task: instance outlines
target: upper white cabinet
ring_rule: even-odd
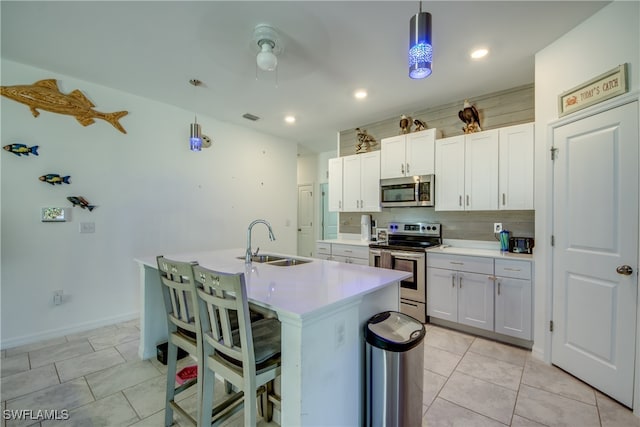
[[[436,140],[435,147],[436,194],[435,209],[444,211],[463,210],[498,210],[498,144],[499,130],[492,130],[483,132]]]
[[[436,200],[435,209],[442,211],[467,210],[533,210],[534,168],[534,123],[528,123],[497,129],[436,140],[435,145]]]
[[[499,129],[499,209],[510,210],[529,210],[534,209],[534,122]]]
[[[343,157],[343,202],[341,211],[350,212],[355,212],[360,211],[371,212],[380,211],[380,151],[373,152]]]
[[[328,164],[328,210],[332,212],[343,211],[343,158],[341,157],[335,158],[329,159]]]
[[[427,130],[381,139],[381,154],[380,179],[409,176],[434,174],[434,150],[436,129],[427,129]]]

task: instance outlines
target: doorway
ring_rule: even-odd
[[[552,317],[551,362],[629,407],[633,406],[635,355],[637,331],[636,324],[638,297],[639,193],[638,100],[588,115],[582,114],[579,119],[565,121],[553,126],[553,178]]]

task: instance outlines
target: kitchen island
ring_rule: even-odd
[[[249,302],[275,312],[282,326],[281,426],[349,426],[362,425],[364,418],[364,349],[363,326],[370,317],[382,311],[399,309],[399,282],[410,275],[404,272],[316,259],[304,264],[288,266],[280,266],[264,263],[244,264],[244,248],[213,251],[163,255],[176,261],[195,261],[209,269],[231,273],[245,272]],[[140,268],[141,300],[139,353],[141,358],[146,359],[156,356],[156,345],[166,340],[167,332],[166,320],[155,256],[137,258]]]

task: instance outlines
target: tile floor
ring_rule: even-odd
[[[640,420],[627,409],[562,371],[531,358],[531,352],[427,324],[427,333],[424,346],[425,360],[423,406],[423,426],[621,426],[640,426]],[[136,320],[2,351],[0,393],[3,409],[66,409],[70,415],[68,421],[30,422],[3,419],[2,427],[25,426],[163,426],[164,376],[166,368],[155,360],[141,361],[137,355],[139,332]],[[242,426],[242,413],[227,422],[231,426]],[[195,411],[194,394],[184,398],[188,407]],[[194,362],[187,357],[180,362],[183,367]],[[261,426],[277,424],[260,422]],[[178,417],[176,425],[182,426]]]

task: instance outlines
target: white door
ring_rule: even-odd
[[[553,251],[553,302],[552,363],[567,371],[628,406],[632,406],[633,398],[637,292],[638,282],[638,159],[638,105],[634,102],[557,127],[553,131],[553,146],[557,149],[553,175],[553,233],[555,240]],[[623,274],[630,269],[634,270],[630,275]]]
[[[297,255],[312,257],[315,244],[313,229],[313,189],[313,185],[308,184],[298,186],[298,239],[298,248]]]

